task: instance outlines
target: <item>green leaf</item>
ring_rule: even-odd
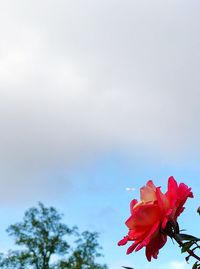
[[[188,241],[190,242],[183,243],[183,244],[181,248],[181,253],[187,252],[194,243],[193,241]]]
[[[195,241],[195,242],[200,240],[200,238],[198,238],[194,236],[188,234],[184,234],[183,233],[179,234],[176,234],[177,238],[181,241]]]
[[[188,257],[185,257],[186,262],[188,262],[190,257],[191,256],[186,256]]]
[[[200,205],[197,210],[197,212],[200,216]]]
[[[192,269],[197,269],[198,267],[198,261],[196,261],[193,266]]]

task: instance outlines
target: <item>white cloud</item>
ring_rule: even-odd
[[[0,51],[0,146],[1,150],[0,159],[2,195],[8,193],[14,198],[21,186],[26,186],[26,190],[41,184],[41,174],[50,168],[68,167],[73,163],[94,153],[104,152],[113,148],[129,152],[136,151],[152,151],[164,157],[182,157],[187,150],[187,155],[197,154],[200,145],[199,138],[200,132],[199,123],[199,88],[200,84],[198,68],[200,59],[198,26],[199,20],[197,2],[168,1],[164,4],[156,0],[150,2],[144,1],[69,1],[19,1],[9,0],[0,4],[0,22],[3,26],[0,32],[1,38]],[[11,183],[14,187],[12,191],[8,190]],[[52,185],[45,181],[44,186]]]
[[[174,269],[186,269],[188,267],[185,262],[174,261],[170,263],[171,268]]]

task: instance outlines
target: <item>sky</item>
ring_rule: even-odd
[[[200,2],[196,0],[170,0],[166,1],[150,0],[41,0],[8,0],[0,2],[0,178],[0,210],[1,214],[0,233],[1,241],[0,250],[4,251],[12,245],[12,241],[5,232],[6,227],[22,219],[25,210],[41,201],[47,205],[55,206],[59,211],[64,213],[64,220],[70,225],[78,225],[82,230],[86,229],[98,231],[104,255],[103,262],[107,263],[110,269],[121,268],[121,265],[129,265],[135,268],[153,268],[184,269],[191,268],[191,264],[187,265],[177,246],[174,246],[170,240],[160,252],[158,260],[148,263],[145,259],[143,251],[126,256],[126,247],[117,247],[117,243],[127,232],[124,222],[129,216],[129,204],[132,199],[139,196],[139,190],[150,178],[165,191],[169,175],[174,175],[178,182],[183,182],[192,187],[195,198],[188,201],[185,212],[180,220],[183,227],[194,233],[198,233],[196,224],[199,220],[196,212],[199,197],[200,127],[199,123],[200,107],[200,79],[199,75],[200,57],[200,19],[199,14]],[[135,191],[126,191],[126,187],[134,187]]]

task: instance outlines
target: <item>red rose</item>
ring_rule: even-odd
[[[167,240],[167,234],[163,232],[168,222],[176,222],[177,218],[182,212],[184,209],[183,205],[186,201],[188,197],[193,197],[190,187],[189,189],[185,184],[181,183],[178,185],[174,178],[170,177],[168,180],[168,191],[164,194],[161,192],[160,187],[156,187],[150,179],[146,185],[140,189],[140,202],[134,199],[130,204],[131,215],[126,222],[126,224],[129,229],[128,235],[118,242],[118,245],[125,245],[129,241],[134,241],[132,245],[128,248],[127,253],[128,254],[135,250],[136,251],[140,250],[142,247],[146,247],[146,256],[149,262],[152,257],[156,259],[160,249],[164,246]]]

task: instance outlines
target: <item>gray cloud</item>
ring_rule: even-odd
[[[198,12],[200,4],[196,1],[186,2],[169,0],[165,3],[158,1],[88,1],[69,0],[45,1],[15,1],[8,0],[0,4],[1,41],[0,47],[0,158],[2,195],[16,196],[21,186],[31,189],[35,186],[41,186],[41,175],[46,171],[70,166],[75,162],[93,154],[110,150],[114,148],[129,152],[133,150],[149,150],[161,156],[177,157],[182,158],[186,153],[190,155],[198,154],[200,144],[199,140],[200,130],[199,124],[200,80],[199,74],[200,54],[199,47],[200,43],[199,30],[200,21]],[[56,182],[50,184],[54,190]],[[13,191],[8,190],[12,184]]]

